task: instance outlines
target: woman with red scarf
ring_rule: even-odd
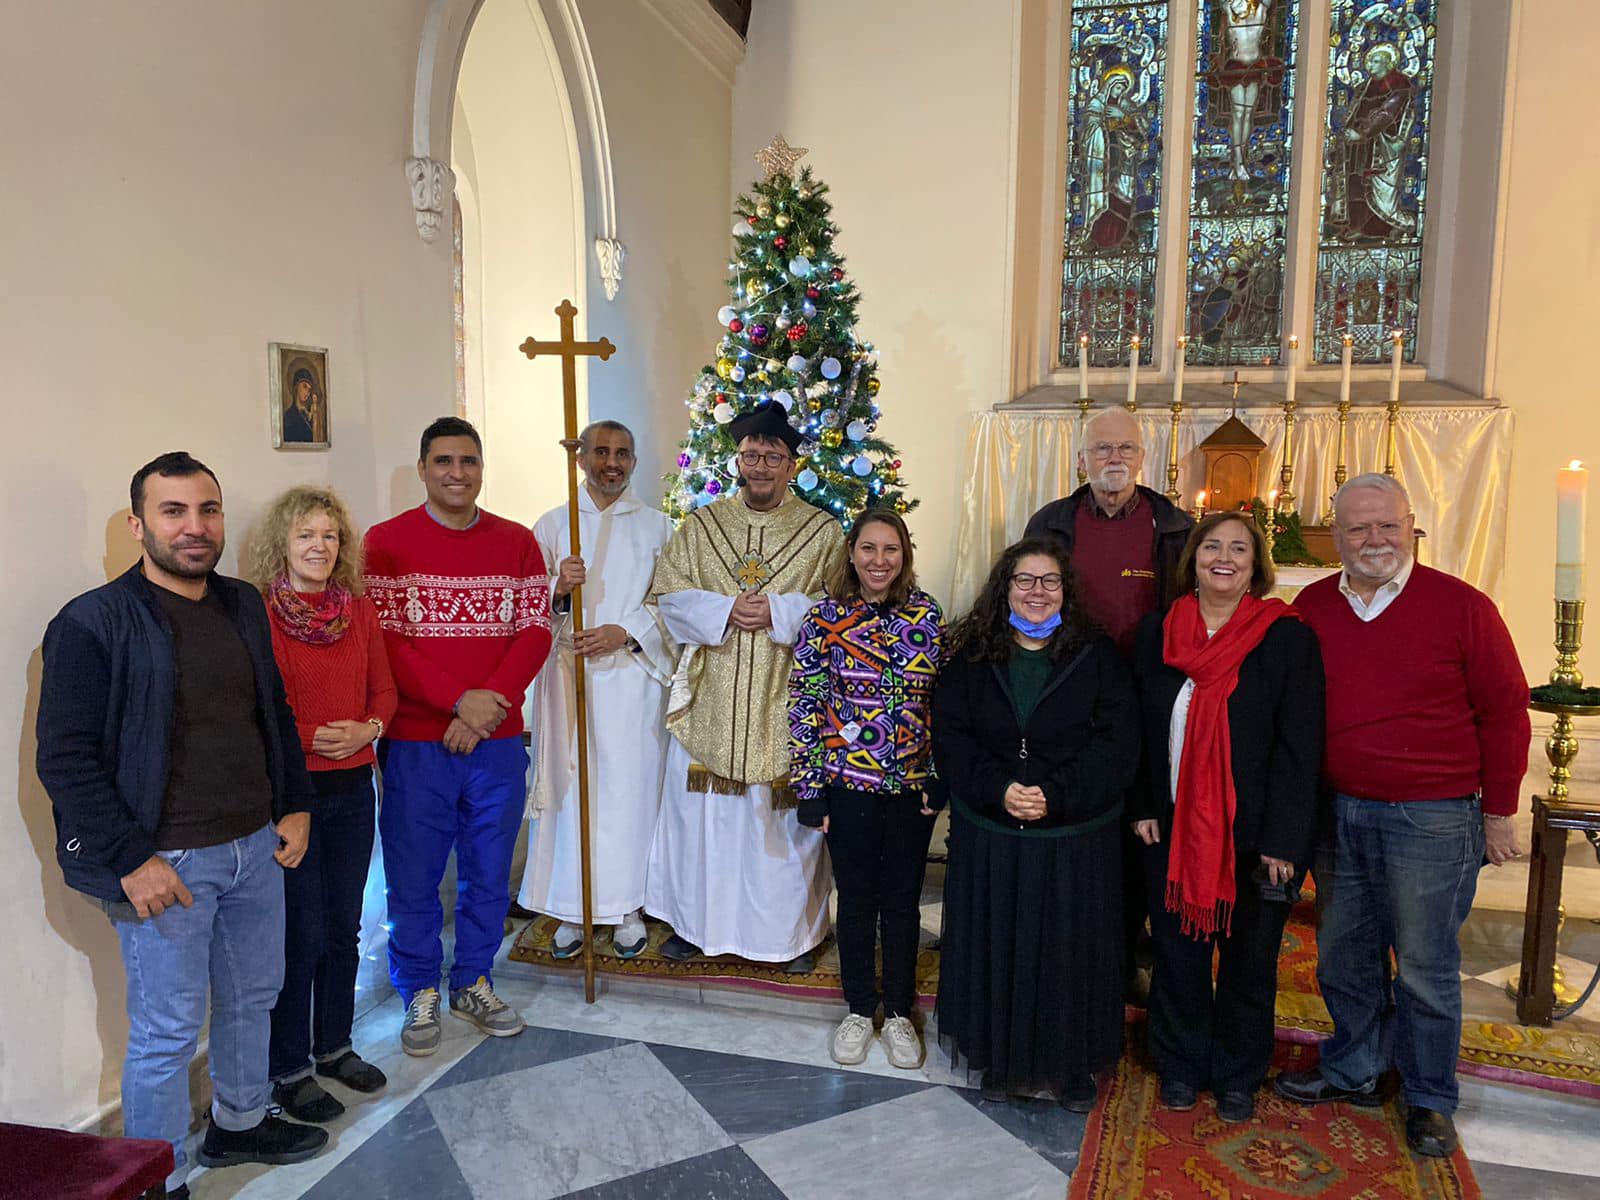
[[[327,1122],[344,1113],[344,1106],[316,1078],[333,1080],[356,1093],[375,1093],[387,1083],[384,1073],[355,1054],[351,1042],[362,901],[374,839],[373,745],[394,713],[397,697],[373,603],[361,593],[361,540],[345,506],[333,491],[313,485],[292,488],[270,507],[253,546],[249,575],[263,592],[270,619],[274,651],[317,794],[307,852],[296,870],[285,872],[286,927],[284,984],[271,1016],[269,1066],[274,1102],[299,1121]]]
[[[1147,770],[1133,801],[1134,830],[1144,843],[1155,956],[1149,1005],[1148,1044],[1161,1081],[1160,1100],[1169,1109],[1192,1109],[1202,1089],[1212,1090],[1221,1119],[1242,1122],[1254,1114],[1254,1094],[1265,1078],[1273,1049],[1277,959],[1284,924],[1311,855],[1317,824],[1318,780],[1324,737],[1324,680],[1317,638],[1285,602],[1268,596],[1275,578],[1263,534],[1249,517],[1223,511],[1203,518],[1193,529],[1177,566],[1179,596],[1165,616],[1146,616],[1137,633],[1135,660],[1144,724]],[[1213,984],[1213,949],[1220,953]]]

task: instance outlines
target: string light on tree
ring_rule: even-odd
[[[676,519],[737,487],[736,449],[727,424],[765,399],[781,404],[803,439],[795,486],[805,499],[848,522],[869,504],[907,513],[916,504],[903,493],[900,461],[891,445],[878,437],[880,383],[875,350],[855,334],[858,295],[833,244],[839,230],[831,221],[827,186],[796,166],[806,150],[789,146],[780,136],[756,155],[764,175],[736,202],[733,254],[727,265],[730,300],[716,314],[722,332],[687,401],[690,425],[668,483],[664,507]]]

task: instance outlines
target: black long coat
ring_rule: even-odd
[[[1244,658],[1228,710],[1235,793],[1234,850],[1241,874],[1248,875],[1262,854],[1290,862],[1303,871],[1310,861],[1319,818],[1319,777],[1324,745],[1324,675],[1319,644],[1313,631],[1300,620],[1285,618],[1272,623],[1259,645]],[[1171,713],[1186,676],[1162,660],[1163,618],[1153,613],[1142,620],[1136,634],[1134,661],[1143,721],[1146,768],[1130,802],[1130,820],[1159,819],[1164,843],[1169,840],[1173,809],[1168,748]]]

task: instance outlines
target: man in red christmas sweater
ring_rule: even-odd
[[[1450,575],[1414,563],[1414,520],[1405,490],[1389,476],[1366,473],[1347,482],[1336,496],[1333,534],[1344,572],[1306,587],[1295,604],[1319,638],[1326,675],[1325,775],[1334,795],[1331,838],[1318,853],[1315,870],[1320,912],[1318,980],[1335,1026],[1316,1069],[1280,1075],[1275,1087],[1282,1096],[1306,1104],[1338,1100],[1371,1107],[1382,1103],[1376,1080],[1392,1059],[1403,1081],[1408,1144],[1419,1154],[1442,1158],[1455,1150],[1456,1066],[1461,1028],[1459,931],[1470,910],[1482,862],[1501,864],[1519,853],[1513,819],[1530,746],[1527,685],[1507,628],[1489,597]],[[1391,947],[1399,970],[1391,981],[1388,968]]]
[[[418,473],[426,489],[426,503],[372,528],[365,539],[367,590],[377,610],[400,699],[387,738],[379,827],[388,886],[390,976],[407,1007],[401,1045],[408,1055],[431,1055],[441,1042],[439,984],[442,964],[440,883],[452,848],[456,851],[458,880],[454,960],[450,973],[450,1011],[491,1036],[513,1036],[524,1029],[521,1017],[495,995],[491,974],[509,902],[507,877],[524,807],[527,756],[521,741],[523,695],[550,651],[547,568],[531,530],[478,508],[483,468],[481,439],[469,422],[448,416],[435,421],[422,433]]]

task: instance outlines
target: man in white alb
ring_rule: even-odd
[[[561,919],[553,941],[556,958],[571,957],[583,948],[574,677],[576,655],[586,661],[591,837],[591,878],[594,926],[613,926],[613,945],[621,958],[635,957],[648,940],[640,909],[645,899],[646,866],[660,801],[667,735],[663,723],[673,658],[647,598],[657,558],[673,532],[669,518],[640,501],[628,485],[636,463],[633,434],[619,422],[602,419],[583,429],[578,459],[586,480],[577,494],[582,557],[571,555],[568,505],[553,508],[536,522],[533,531],[547,562],[560,565],[552,584],[556,652],[535,683],[534,712],[537,763],[528,814],[536,819],[519,899],[523,906]],[[570,609],[573,590],[581,585],[585,628],[574,635]]]
[[[742,484],[738,490],[690,513],[663,551],[651,590],[669,635],[683,645],[668,705],[669,748],[663,798],[649,865],[646,909],[675,928],[662,952],[672,959],[729,953],[807,974],[814,966],[814,951],[827,932],[831,882],[821,831],[799,825],[789,780],[788,681],[798,629],[843,545],[839,522],[790,491],[800,439],[781,405],[767,401],[731,422]]]

